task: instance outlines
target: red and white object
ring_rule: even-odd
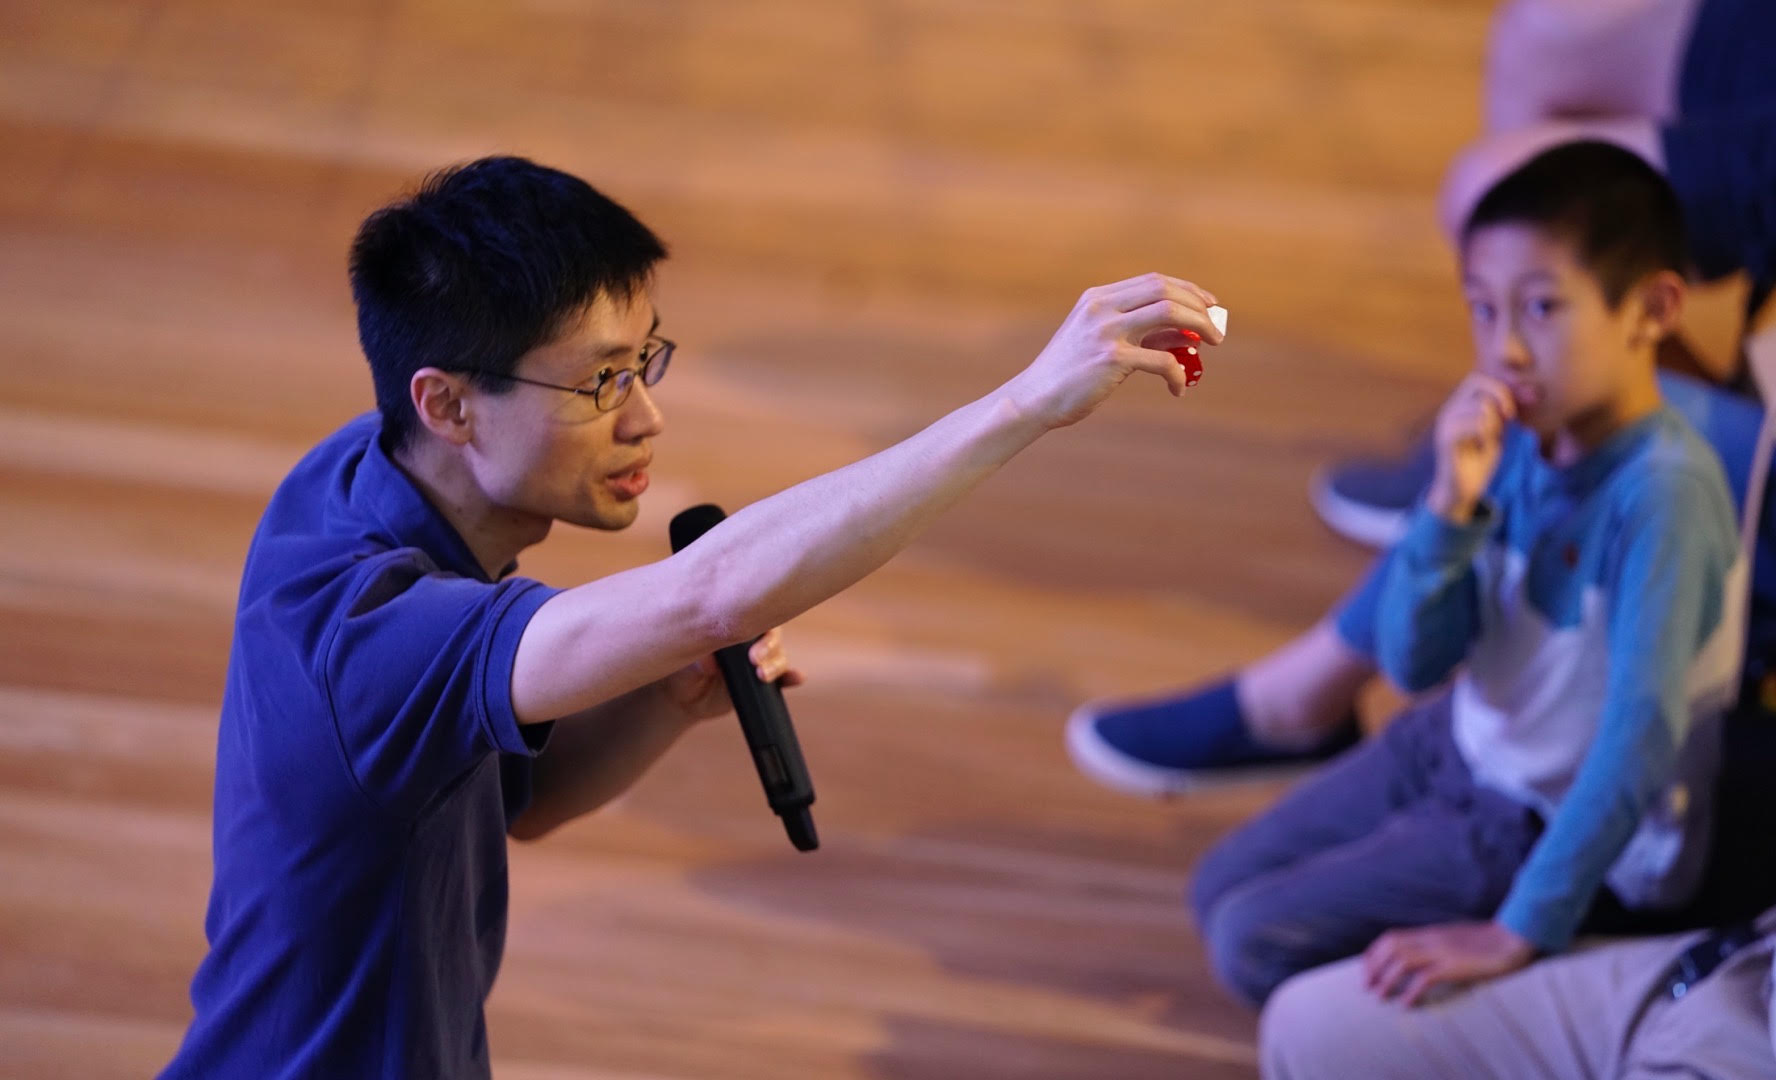
[[[1182,330],[1181,334],[1186,340],[1185,345],[1168,350],[1185,369],[1188,387],[1194,387],[1200,381],[1204,371],[1200,351],[1201,336],[1194,331]],[[1207,310],[1212,324],[1220,334],[1225,335],[1228,313],[1224,307],[1214,305]]]

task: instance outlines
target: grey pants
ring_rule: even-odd
[[[1379,999],[1365,989],[1360,963],[1352,959],[1307,973],[1281,986],[1266,1008],[1260,1028],[1262,1071],[1267,1080],[1656,1080],[1776,1080],[1776,1052],[1772,1046],[1769,987],[1776,911],[1759,920],[1765,939],[1734,954],[1677,1000],[1665,992],[1664,974],[1700,933],[1590,944],[1412,1010]]]
[[[1256,1006],[1290,975],[1358,954],[1386,929],[1492,917],[1541,830],[1540,817],[1527,807],[1477,783],[1452,740],[1449,699],[1446,695],[1400,714],[1381,735],[1363,742],[1300,783],[1273,807],[1220,841],[1200,862],[1191,885],[1191,904],[1215,974],[1231,990]]]

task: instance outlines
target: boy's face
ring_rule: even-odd
[[[1478,228],[1468,237],[1463,254],[1463,281],[1475,342],[1478,371],[1503,381],[1511,390],[1518,407],[1517,422],[1545,437],[1567,428],[1583,416],[1611,406],[1651,362],[1651,346],[1656,343],[1641,288],[1631,289],[1613,312],[1596,277],[1579,263],[1573,246],[1555,234],[1531,224],[1505,223]]]

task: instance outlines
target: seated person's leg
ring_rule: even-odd
[[[1378,999],[1366,986],[1360,958],[1309,971],[1284,983],[1269,1000],[1260,1023],[1261,1069],[1266,1080],[1489,1080],[1520,1080],[1527,1077],[1606,1078],[1643,1003],[1689,938],[1670,937],[1595,945],[1570,952],[1414,1009]]]
[[[1418,790],[1407,774],[1415,756],[1410,745],[1384,736],[1369,741],[1302,780],[1268,808],[1220,839],[1195,865],[1190,886],[1190,904],[1200,930],[1206,926],[1223,895],[1240,886],[1314,855],[1367,836],[1411,801]]]
[[[1533,813],[1502,795],[1477,787],[1455,747],[1450,730],[1447,698],[1401,715],[1377,738],[1292,790],[1281,802],[1222,841],[1200,862],[1192,887],[1192,901],[1213,969],[1227,987],[1250,1003],[1261,1003],[1275,986],[1299,971],[1358,953],[1389,928],[1489,917],[1500,903],[1540,830]]]
[[[1082,771],[1107,786],[1133,794],[1159,796],[1183,792],[1206,782],[1261,775],[1280,766],[1294,766],[1326,760],[1356,742],[1359,731],[1354,709],[1358,693],[1376,672],[1370,628],[1378,578],[1373,571],[1332,615],[1299,637],[1227,678],[1208,685],[1144,700],[1093,701],[1081,706],[1068,721],[1067,747]]]

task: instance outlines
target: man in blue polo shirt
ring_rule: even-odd
[[[347,424],[304,457],[274,495],[247,555],[220,726],[215,790],[214,879],[205,929],[211,946],[191,985],[196,1015],[166,1077],[486,1077],[490,1073],[483,1007],[501,960],[507,907],[506,836],[536,837],[625,790],[692,723],[730,708],[709,654],[764,634],[751,656],[762,678],[795,682],[772,628],[842,590],[886,562],[939,513],[1044,432],[1080,421],[1136,370],[1159,376],[1180,396],[1185,374],[1167,351],[1187,328],[1218,344],[1204,289],[1157,273],[1087,291],[1041,355],[1002,386],[893,448],[743,509],[680,555],[565,591],[513,576],[516,557],[559,521],[614,531],[634,522],[662,416],[651,395],[673,356],[649,294],[662,243],[629,213],[576,178],[517,158],[488,158],[441,174],[366,220],[353,245],[350,277],[379,410]]]

